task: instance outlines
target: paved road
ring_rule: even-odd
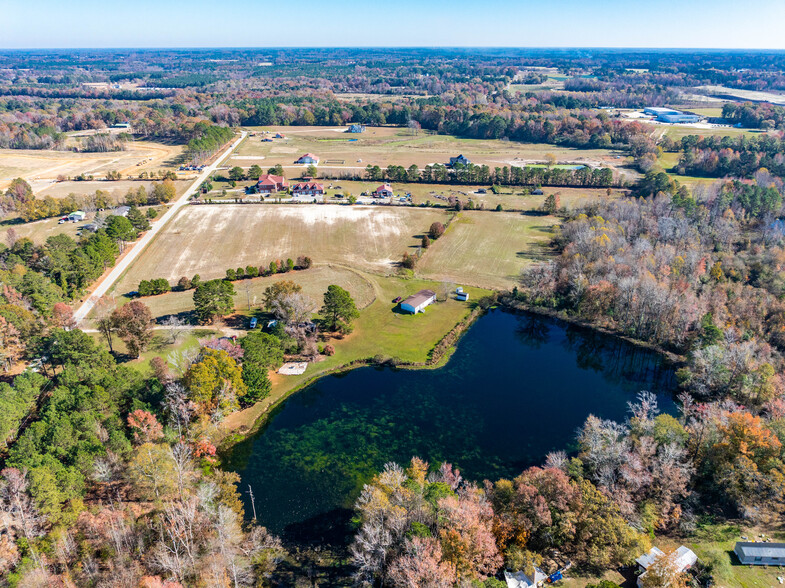
[[[153,224],[151,229],[144,234],[102,280],[90,296],[74,313],[74,318],[77,324],[81,323],[93,307],[98,299],[102,297],[128,268],[131,264],[174,215],[178,212],[181,207],[187,204],[189,199],[198,189],[202,182],[208,178],[218,167],[221,162],[236,148],[245,137],[248,132],[242,131],[240,137],[220,155],[216,158],[215,162],[204,169],[185,193],[170,206],[168,211],[158,221]]]

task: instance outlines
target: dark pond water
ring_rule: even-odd
[[[325,377],[289,399],[258,434],[234,448],[226,465],[241,475],[248,515],[252,508],[246,492],[252,486],[259,521],[274,532],[295,540],[342,541],[351,506],[363,484],[389,460],[405,463],[415,454],[434,464],[447,461],[456,465],[467,479],[480,480],[515,476],[528,466],[541,464],[548,451],[574,448],[575,432],[589,414],[620,420],[627,415],[627,404],[641,389],[658,393],[662,411],[673,411],[673,372],[658,354],[639,348],[618,339],[547,318],[496,310],[481,318],[461,340],[450,362],[441,369],[420,371],[362,368],[341,375]]]

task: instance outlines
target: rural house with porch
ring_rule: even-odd
[[[323,184],[315,182],[301,182],[296,184],[292,188],[292,195],[297,196],[313,196],[324,195],[324,189]]]

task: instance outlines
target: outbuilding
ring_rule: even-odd
[[[388,184],[383,184],[378,187],[372,194],[373,197],[380,198],[391,198],[393,195],[393,191],[392,187]]]
[[[86,212],[79,210],[74,212],[73,212],[68,215],[68,220],[72,222],[79,222],[84,220],[86,216]]]
[[[365,130],[365,126],[366,125],[354,123],[356,124],[350,124],[348,131],[350,133],[363,133]]]
[[[436,299],[436,293],[430,290],[424,289],[408,297],[402,301],[400,306],[401,310],[414,314],[423,312],[424,308],[433,303]]]
[[[310,153],[305,153],[307,154],[302,155],[299,159],[295,161],[295,164],[310,164],[317,165],[319,162],[319,157],[314,154]]]
[[[534,566],[534,573],[532,577],[528,576],[525,572],[521,571],[514,572],[504,571],[505,582],[508,588],[534,588],[543,585],[548,578],[546,574],[540,569]]]
[[[735,546],[734,551],[741,564],[748,565],[770,565],[781,566],[785,565],[785,543],[751,542],[737,542]]]
[[[665,553],[656,547],[652,547],[648,553],[641,556],[635,560],[639,567],[640,574],[637,580],[637,585],[640,586],[644,583],[643,579],[651,565],[660,558],[665,557]],[[682,573],[690,569],[697,561],[697,555],[691,550],[685,546],[680,546],[675,553],[674,565],[678,572]]]

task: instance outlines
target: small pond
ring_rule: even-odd
[[[225,466],[241,474],[247,516],[252,512],[247,490],[252,486],[258,520],[272,531],[291,539],[341,543],[345,541],[351,505],[365,482],[389,460],[405,464],[415,454],[434,464],[446,461],[458,466],[465,478],[477,480],[513,477],[530,465],[540,465],[548,451],[575,449],[575,433],[589,414],[620,421],[627,416],[627,405],[641,389],[657,393],[662,411],[675,411],[672,395],[675,385],[672,370],[660,355],[613,337],[544,317],[494,310],[478,320],[466,333],[446,367],[432,370],[405,370],[365,367],[340,375],[325,377],[288,399],[257,434],[233,448]]]

